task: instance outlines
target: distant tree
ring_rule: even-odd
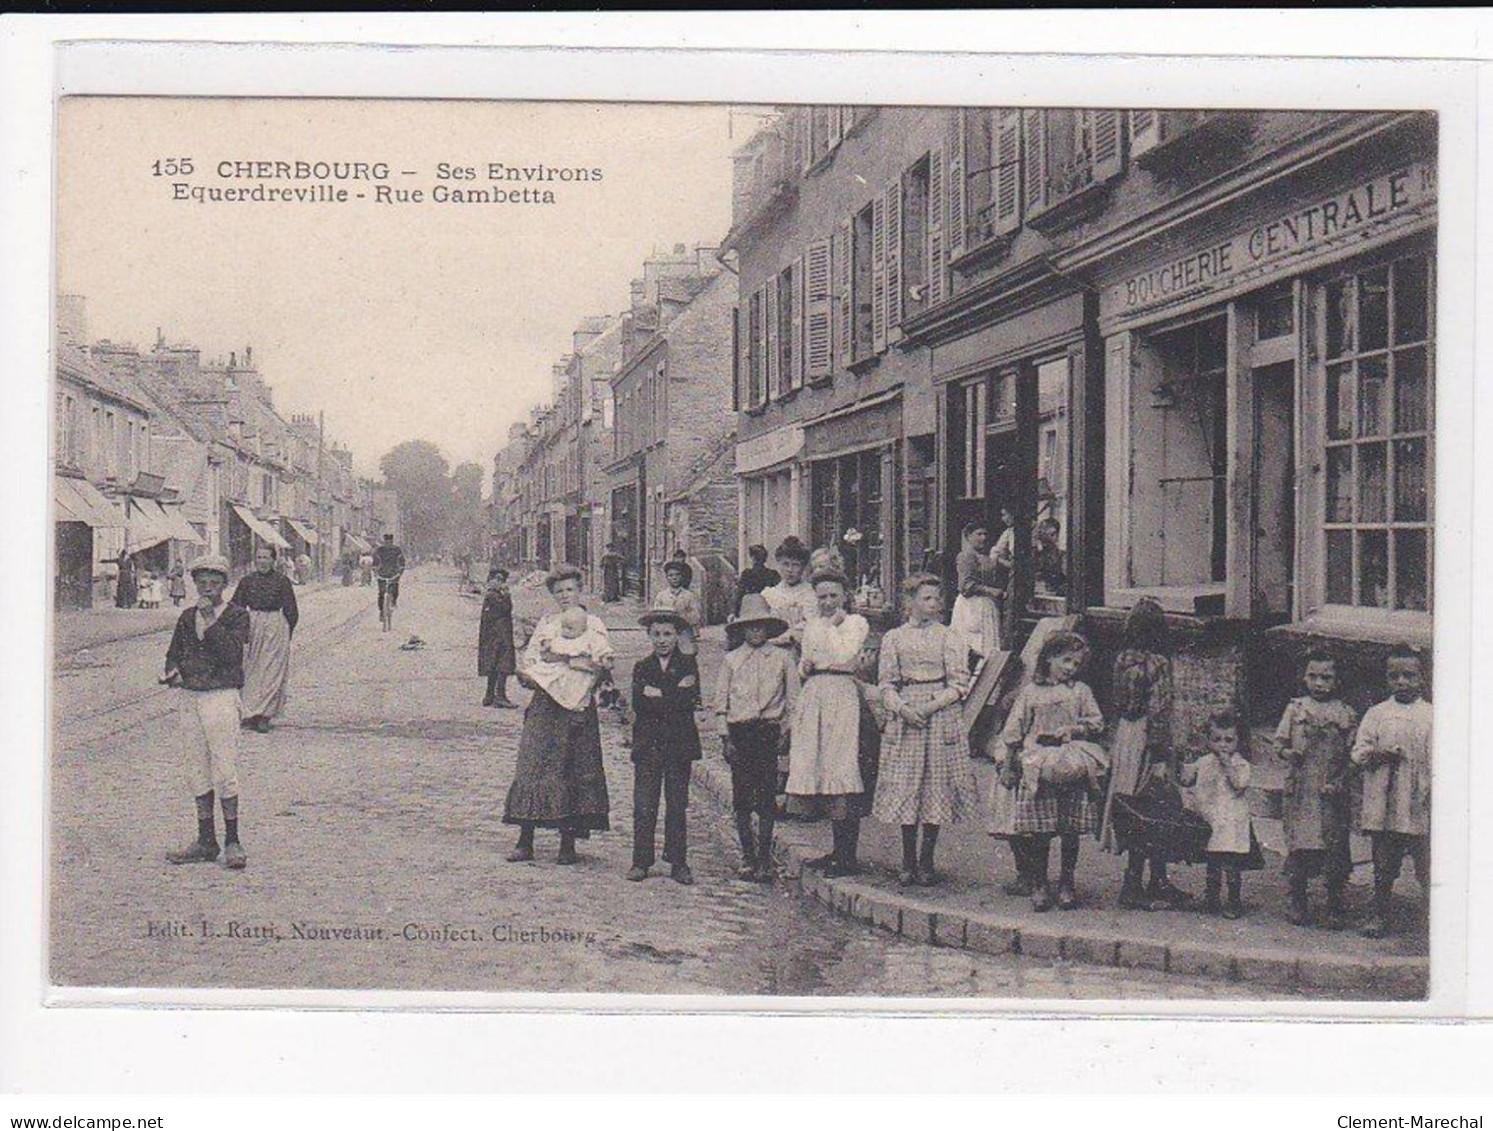
[[[445,544],[452,492],[448,461],[437,446],[424,439],[402,442],[383,456],[379,465],[385,482],[397,497],[404,545],[408,552],[422,556],[437,554]]]
[[[480,557],[485,556],[487,517],[482,497],[482,490],[485,477],[484,470],[479,464],[468,462],[457,466],[452,474],[451,506],[448,517],[448,540],[451,550]]]

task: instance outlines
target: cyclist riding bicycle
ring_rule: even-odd
[[[392,534],[385,534],[381,545],[375,548],[373,555],[373,570],[378,586],[378,608],[381,616],[384,612],[386,597],[391,609],[397,608],[399,592],[399,579],[405,569],[405,559],[402,549],[396,545]]]

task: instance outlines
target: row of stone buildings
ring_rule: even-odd
[[[563,561],[582,567],[591,586],[602,588],[603,558],[611,548],[625,592],[647,599],[661,582],[661,564],[682,550],[694,563],[708,603],[717,613],[728,601],[736,551],[735,420],[730,410],[735,277],[712,248],[677,245],[669,252],[652,254],[631,286],[628,307],[619,315],[584,318],[572,334],[571,350],[554,364],[552,398],[510,431],[509,442],[494,458],[492,507],[494,555],[512,568],[541,569]]]
[[[224,554],[237,573],[247,569],[259,544],[268,544],[293,558],[309,558],[316,576],[333,569],[346,555],[362,553],[386,531],[398,533],[397,503],[392,493],[353,472],[351,450],[327,439],[321,416],[279,414],[249,346],[225,360],[204,361],[197,347],[168,343],[160,333],[151,349],[89,338],[84,298],[64,294],[59,300],[54,456],[56,605],[73,609],[111,600],[122,552],[139,568],[161,573],[204,552]]]
[[[735,153],[733,223],[722,249],[737,270],[733,398],[740,513],[737,548],[795,533],[814,546],[839,545],[863,610],[892,620],[901,578],[923,568],[950,575],[965,524],[1015,525],[1014,627],[1054,614],[1074,614],[1101,645],[1112,643],[1127,610],[1146,595],[1167,609],[1178,643],[1178,703],[1193,722],[1213,705],[1243,701],[1260,721],[1277,713],[1294,683],[1292,658],[1311,642],[1329,642],[1343,658],[1356,696],[1375,692],[1382,649],[1392,641],[1430,642],[1432,608],[1436,176],[1436,118],[1429,114],[800,106],[783,109]]]

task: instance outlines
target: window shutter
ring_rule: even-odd
[[[900,337],[900,326],[903,319],[904,301],[902,272],[903,186],[900,180],[894,180],[885,190],[886,237],[885,260],[887,316],[887,333],[889,343]]]
[[[830,311],[831,259],[829,240],[816,240],[807,245],[805,261],[805,315],[806,377],[810,381],[832,375],[832,331]]]
[[[748,323],[748,407],[754,409],[762,403],[761,365],[762,361],[761,334],[761,313],[762,292],[760,288],[750,296],[749,303],[750,313]]]
[[[872,351],[879,354],[886,349],[887,342],[886,243],[886,213],[884,196],[877,196],[873,202],[872,210]]]
[[[739,412],[742,406],[741,383],[743,371],[742,354],[741,310],[737,307],[733,307],[731,324],[732,344],[732,412]]]
[[[789,389],[802,388],[804,377],[805,360],[804,351],[804,297],[805,275],[804,259],[801,255],[792,266],[791,275],[792,282],[791,305],[791,339],[792,363],[789,369]]]
[[[933,147],[929,154],[929,169],[926,230],[927,234],[927,268],[928,306],[932,307],[943,300],[946,292],[947,258],[943,225],[944,209],[944,176],[945,154],[942,145]]]
[[[853,289],[853,247],[852,222],[847,220],[842,222],[837,233],[834,260],[835,278],[835,297],[837,316],[836,332],[838,347],[839,363],[842,368],[847,368],[853,363],[855,309]]]
[[[1122,163],[1121,125],[1122,110],[1092,110],[1087,112],[1090,120],[1090,136],[1092,140],[1092,175],[1095,182],[1106,180],[1120,174]]]
[[[832,149],[838,146],[843,138],[845,131],[846,108],[838,106],[828,107],[828,148]]]
[[[1141,154],[1155,147],[1160,141],[1160,112],[1154,110],[1129,110],[1130,149],[1132,156]]]
[[[1008,108],[995,110],[993,156],[996,167],[994,178],[995,229],[997,233],[1008,233],[1019,227],[1021,218],[1021,170],[1020,159],[1022,111]]]
[[[797,135],[798,157],[800,165],[802,171],[807,172],[813,162],[813,108],[808,106],[799,108],[797,119]]]
[[[1025,216],[1041,214],[1045,207],[1047,186],[1046,165],[1046,114],[1045,110],[1022,110],[1025,161],[1024,170],[1025,198],[1024,202]]]
[[[779,337],[778,310],[778,278],[774,275],[769,277],[764,285],[764,383],[764,401],[770,401],[775,393],[780,361],[778,351]]]
[[[965,119],[963,110],[957,109],[950,112],[945,150],[946,185],[945,190],[946,214],[944,229],[947,252],[950,259],[958,259],[967,248],[967,172]]]

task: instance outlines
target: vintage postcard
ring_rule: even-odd
[[[982,96],[957,105],[65,96],[58,103],[52,476],[53,590],[47,977],[61,995],[97,988],[668,995],[977,1002],[1414,1003],[1432,987],[1431,928],[1447,898],[1430,830],[1467,798],[1433,789],[1438,448],[1438,115],[1434,110],[1052,101]]]

